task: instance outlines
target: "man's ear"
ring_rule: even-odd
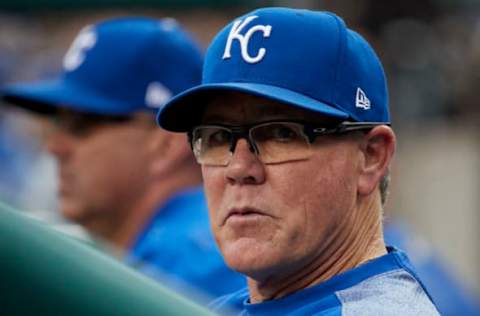
[[[360,195],[368,195],[374,191],[378,186],[382,177],[385,175],[392,160],[396,145],[396,140],[394,132],[390,127],[383,125],[373,128],[365,137],[361,147],[364,157],[362,164],[360,166],[360,174],[358,180],[358,191]]]
[[[160,128],[156,128],[152,133],[149,145],[150,146],[149,150],[151,155],[152,155],[150,173],[155,177],[163,177],[168,174],[173,172],[185,162],[192,154],[188,143],[186,134],[182,133],[174,133],[166,131]]]

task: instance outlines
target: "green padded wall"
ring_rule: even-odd
[[[211,315],[207,310],[176,294],[112,258],[89,246],[52,229],[45,224],[29,218],[3,204],[0,203],[0,316],[34,315],[90,316],[99,315],[131,316],[166,315]]]

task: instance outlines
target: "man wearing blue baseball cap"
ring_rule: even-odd
[[[201,166],[210,214],[210,222],[217,242],[228,265],[247,276],[248,288],[220,298],[211,305],[221,313],[232,307],[244,315],[439,315],[437,310],[405,254],[396,248],[384,245],[382,230],[382,210],[388,184],[388,171],[395,149],[395,135],[390,126],[386,82],[382,65],[371,47],[359,34],[347,28],[342,19],[332,13],[282,8],[264,8],[244,15],[225,27],[211,43],[205,59],[202,84],[192,88],[171,99],[159,112],[158,121],[163,128],[176,132],[187,132],[196,159]]]
[[[86,27],[80,32],[65,56],[63,75],[53,80],[7,86],[3,91],[3,97],[7,102],[53,117],[58,125],[48,140],[48,148],[58,161],[59,204],[62,214],[68,219],[82,225],[94,236],[99,237],[126,251],[128,261],[157,276],[167,276],[171,286],[182,289],[192,286],[214,297],[244,286],[244,278],[226,267],[217,249],[208,226],[208,215],[201,185],[201,174],[184,136],[157,129],[155,123],[155,111],[170,97],[200,82],[203,57],[193,40],[171,19],[117,18]]]

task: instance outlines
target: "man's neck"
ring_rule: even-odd
[[[109,217],[97,218],[91,221],[82,224],[94,237],[114,248],[113,250],[118,250],[120,254],[131,247],[139,233],[145,226],[153,215],[159,205],[161,205],[167,198],[166,194],[157,194],[153,196],[146,194],[140,198],[134,203],[127,205],[123,205],[122,208],[116,208],[114,214],[108,212]]]
[[[120,250],[126,250],[130,248],[135,241],[139,234],[145,227],[158,209],[163,205],[176,193],[188,187],[192,187],[201,184],[200,179],[194,178],[190,173],[183,178],[178,174],[174,177],[153,181],[149,186],[146,192],[130,205],[124,205],[123,209],[116,212],[116,218],[106,219],[96,227],[87,227],[88,230]]]
[[[285,278],[278,279],[274,276],[261,281],[248,278],[248,284],[250,292],[250,301],[254,303],[280,298],[301,290],[321,283],[339,274],[352,269],[366,262],[386,254],[386,250],[383,237],[380,211],[372,201],[353,213],[356,214],[344,220],[325,242],[318,255],[312,260],[297,268],[295,273],[291,273]]]
[[[145,227],[153,216],[158,207],[164,203],[169,198],[164,193],[160,196],[150,197],[147,196],[140,201],[135,205],[131,206],[131,208],[125,212],[125,216],[122,222],[118,224],[116,229],[112,231],[112,233],[108,239],[114,246],[120,249],[127,250],[132,246],[139,234]]]

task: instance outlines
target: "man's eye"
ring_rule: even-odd
[[[278,125],[280,126],[274,126],[271,128],[270,135],[271,139],[282,142],[287,142],[296,139],[298,135],[296,131],[292,128],[288,126],[282,126]]]
[[[219,146],[227,144],[230,142],[231,134],[228,132],[224,130],[217,130],[210,134],[208,141],[210,146]]]
[[[82,136],[87,134],[97,125],[92,122],[87,120],[82,119],[68,118],[59,118],[55,121],[55,125],[69,133],[79,136]]]

